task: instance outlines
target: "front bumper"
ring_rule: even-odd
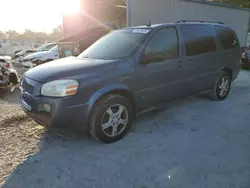
[[[26,92],[21,92],[21,96],[20,98],[22,107],[25,112],[35,121],[40,124],[44,126],[60,128],[79,128],[84,130],[87,129],[88,119],[88,105],[86,104],[74,105],[70,105],[70,97],[62,98],[57,98],[43,97],[41,96],[37,97],[33,96]]]

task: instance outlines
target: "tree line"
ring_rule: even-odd
[[[63,31],[62,26],[57,26],[59,27],[54,28],[51,33],[40,32],[36,32],[29,29],[25,29],[24,32],[21,33],[14,30],[10,30],[3,32],[5,31],[0,31],[0,39],[4,39],[21,40],[35,40],[40,39],[44,40],[53,41],[59,40],[63,38]]]
[[[242,8],[250,8],[250,0],[212,0],[212,2],[222,3],[236,6]],[[211,2],[211,0],[205,0],[203,1],[207,1]]]

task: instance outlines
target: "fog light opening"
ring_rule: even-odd
[[[43,107],[44,107],[44,111],[49,112],[50,112],[51,109],[49,104],[44,104]]]

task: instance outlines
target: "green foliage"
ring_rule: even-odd
[[[213,0],[213,2],[223,3],[228,4],[234,5],[242,8],[250,8],[250,1],[248,0]]]
[[[228,4],[240,7],[241,8],[250,8],[250,0],[212,0],[215,2]],[[249,27],[248,31],[250,32],[250,24]]]

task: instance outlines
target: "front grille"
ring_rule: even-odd
[[[22,100],[21,98],[21,103],[25,109],[29,110],[29,112],[32,108],[31,107],[27,102],[28,101],[25,101],[24,97]]]
[[[25,91],[29,93],[29,94],[33,94],[34,88],[34,87],[27,82],[25,77],[24,77],[21,83],[21,87],[23,88],[23,91]]]

